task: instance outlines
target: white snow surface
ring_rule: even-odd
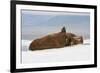
[[[52,62],[50,63],[55,62],[64,62],[69,61],[67,62],[72,61],[85,61],[90,60],[90,52],[91,54],[90,50],[91,52],[90,45],[90,41],[88,40],[84,40],[84,43],[82,44],[75,45],[66,47],[60,48],[49,49],[43,50],[30,51],[28,50],[29,44],[32,42],[27,40],[22,40],[22,62],[23,64],[32,63],[48,63]]]

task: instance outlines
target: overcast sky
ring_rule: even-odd
[[[66,32],[70,32],[75,33],[79,35],[81,35],[85,38],[89,37],[87,38],[89,38],[90,32],[90,14],[88,13],[81,13],[77,12],[79,13],[73,12],[59,12],[43,11],[39,11],[25,10],[21,10],[21,13],[22,17],[21,15],[22,19],[21,17],[22,27],[22,39],[27,40],[31,40],[45,35],[53,33],[58,32],[62,29],[61,28],[65,26],[66,28]]]

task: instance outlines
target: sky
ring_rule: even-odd
[[[89,38],[90,34],[90,15],[89,13],[77,12],[78,13],[74,12],[65,12],[49,11],[43,11],[27,10],[21,10],[21,17],[22,33],[22,40],[30,40],[38,38],[42,36],[43,36],[54,33],[62,31],[61,30],[61,28],[65,26],[66,28],[66,32],[68,32],[75,33],[75,34],[83,36],[84,39]]]

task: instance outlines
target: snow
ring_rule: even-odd
[[[50,63],[55,62],[59,62],[74,61],[85,61],[90,60],[90,49],[91,51],[90,47],[90,43],[89,45],[90,41],[88,40],[84,40],[84,43],[82,44],[75,45],[67,47],[61,48],[57,48],[44,50],[30,51],[29,52],[28,47],[31,41],[25,40],[27,41],[22,41],[23,45],[22,43],[22,50],[23,48],[22,53],[22,62],[23,64],[30,63],[46,63],[50,62],[48,63],[52,62]]]
[[[90,40],[87,39],[86,41],[85,39],[83,43],[86,44],[90,44]]]
[[[28,48],[30,44],[32,41],[28,40],[22,40],[22,51],[28,51]]]

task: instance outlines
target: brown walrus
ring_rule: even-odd
[[[79,37],[74,34],[70,33],[66,33],[66,30],[64,26],[61,31],[61,32],[49,35],[43,37],[38,39],[33,40],[30,45],[29,48],[29,50],[41,50],[46,49],[59,48],[72,45],[83,43],[83,38],[81,36]]]

